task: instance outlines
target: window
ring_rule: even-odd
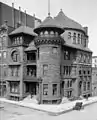
[[[27,53],[27,60],[30,61],[35,61],[36,59],[36,53],[34,52],[31,52]]]
[[[80,44],[80,34],[78,34],[78,44]]]
[[[53,47],[52,53],[53,52],[55,55],[57,52],[57,47]]]
[[[11,67],[11,76],[14,76],[14,67]]]
[[[16,75],[14,76],[19,76],[19,67],[16,67]]]
[[[76,44],[76,33],[74,33],[73,38],[73,43]]]
[[[71,73],[71,66],[64,66],[64,75],[70,75]]]
[[[79,75],[81,75],[81,69],[79,72]]]
[[[72,87],[72,80],[68,80],[67,83],[67,88]]]
[[[13,63],[14,62],[18,62],[19,60],[19,53],[17,51],[13,51],[11,56],[12,56]]]
[[[71,32],[68,32],[68,39],[71,39]]]
[[[70,60],[70,52],[66,50],[65,52],[64,50],[64,60]]]
[[[88,82],[87,85],[87,90],[90,90],[90,82]]]
[[[22,44],[23,40],[21,35],[20,40],[20,44]]]
[[[53,95],[57,95],[57,84],[53,84]]]
[[[19,82],[10,82],[10,92],[13,93],[19,93]]]
[[[34,65],[30,65],[28,66],[27,67],[27,75],[30,76],[36,77],[36,66]]]
[[[48,69],[48,65],[44,64],[46,65],[43,65],[43,75],[47,75]]]
[[[70,98],[72,95],[72,91],[67,91],[67,98]]]
[[[83,90],[86,91],[86,82],[84,82],[83,85]]]
[[[86,74],[86,71],[84,69],[83,74]]]
[[[48,84],[43,84],[43,95],[48,95]]]
[[[83,40],[83,35],[81,35],[81,45]]]
[[[37,50],[37,56],[39,60],[39,47]]]
[[[11,76],[19,76],[19,66],[14,66],[13,68],[13,66],[9,69],[11,69]]]
[[[6,51],[4,51],[3,54],[4,58],[6,58]]]
[[[84,47],[86,47],[86,39],[84,39]]]

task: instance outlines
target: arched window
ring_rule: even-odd
[[[73,43],[76,44],[76,33],[74,33],[73,36]]]
[[[19,60],[19,53],[17,51],[13,51],[11,55],[13,62],[18,62]]]
[[[71,39],[71,32],[68,32],[68,39]]]
[[[78,44],[80,44],[80,34],[78,34]]]

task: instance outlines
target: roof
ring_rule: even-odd
[[[74,44],[71,44],[67,42],[66,43],[65,41],[64,46],[66,46],[77,49],[89,52],[93,53],[92,52],[89,48],[85,47],[81,47]]]
[[[69,18],[64,14],[62,10],[58,13],[58,14],[54,19],[58,21],[59,23],[60,21],[61,26],[64,28],[68,28],[81,30],[85,32],[84,28],[81,26],[83,25],[81,25],[75,21]]]
[[[27,26],[21,26],[17,28],[8,35],[15,35],[20,33],[29,34],[27,35],[37,36],[36,33],[33,32],[33,29]]]
[[[55,28],[59,29],[62,34],[64,31],[64,30],[61,26],[61,24],[50,16],[46,17],[46,18],[38,27],[34,29],[34,30],[37,34],[39,30],[46,28]]]
[[[26,48],[25,51],[28,51],[37,50],[34,44],[34,41],[33,41],[28,45],[30,46]]]

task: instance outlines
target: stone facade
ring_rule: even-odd
[[[18,100],[22,99],[28,95],[36,95],[38,100],[40,104],[59,104],[62,100],[63,97],[66,97],[71,100],[76,99],[81,96],[85,97],[89,96],[88,97],[92,95],[92,61],[92,53],[90,49],[89,51],[88,44],[88,34],[86,28],[79,27],[79,23],[76,28],[76,26],[72,28],[68,27],[68,30],[66,27],[62,27],[59,23],[58,19],[54,19],[49,16],[41,23],[41,25],[34,29],[34,30],[33,34],[29,33],[29,31],[27,27],[20,27],[13,31],[12,33],[8,34],[8,48],[7,46],[8,58],[7,62],[8,68],[8,75],[6,79],[7,91],[7,96],[9,99],[13,99]],[[59,14],[63,14],[62,11]],[[35,34],[36,32],[37,36]]]

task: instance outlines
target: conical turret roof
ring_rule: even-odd
[[[67,17],[62,10],[58,13],[58,14],[54,19],[58,21],[61,25],[63,28],[68,28],[81,30],[85,32],[83,27],[81,26],[83,25],[81,25],[75,21]]]
[[[61,25],[58,21],[54,19],[50,16],[46,17],[46,18],[38,27],[34,29],[34,32],[38,33],[40,31],[44,29],[52,29],[50,28],[55,29],[56,29],[60,31],[61,34],[62,32],[63,34],[64,30],[61,26]]]

